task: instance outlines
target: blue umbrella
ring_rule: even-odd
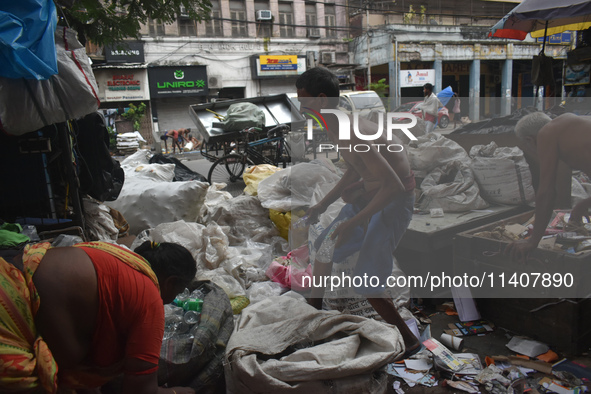
[[[444,106],[446,105],[454,94],[453,90],[452,90],[451,86],[449,86],[437,93],[437,96],[439,100],[442,104]]]

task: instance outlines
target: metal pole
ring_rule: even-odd
[[[370,46],[369,13],[369,2],[367,2],[366,5],[366,28],[367,42],[366,40],[367,46],[367,90],[370,90],[371,78],[371,63]]]

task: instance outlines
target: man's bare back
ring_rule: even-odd
[[[541,130],[538,138],[548,138],[548,143],[555,143],[558,149],[558,158],[563,161],[573,169],[580,170],[591,176],[591,116],[579,116],[570,113],[559,116]]]
[[[364,188],[366,192],[371,192],[380,188],[386,179],[384,171],[389,171],[388,167],[393,170],[400,181],[402,186],[404,181],[410,174],[411,170],[409,161],[405,151],[396,152],[387,150],[387,146],[398,144],[401,148],[402,144],[399,138],[393,135],[391,140],[387,140],[384,132],[380,137],[373,141],[362,141],[352,132],[350,141],[348,141],[352,146],[360,144],[369,145],[371,149],[378,153],[384,159],[375,158],[376,165],[369,168],[367,164],[361,157],[368,152],[359,152],[344,150],[340,150],[344,160],[360,177],[364,182]],[[359,122],[359,131],[364,134],[373,135],[377,132],[378,126],[374,123],[360,117]],[[338,128],[333,127],[329,127],[329,134],[334,142],[343,144],[344,141],[338,141]],[[396,185],[386,185],[391,187]]]

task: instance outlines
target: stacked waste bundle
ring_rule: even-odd
[[[129,225],[129,234],[137,236],[130,249],[146,241],[179,243],[191,252],[197,264],[197,276],[188,291],[201,290],[194,303],[183,299],[187,294],[177,296],[177,305],[166,305],[167,330],[161,351],[159,370],[159,384],[173,386],[192,386],[196,391],[219,385],[225,374],[228,385],[242,392],[256,391],[274,373],[271,369],[285,351],[294,353],[294,357],[278,367],[304,371],[298,379],[305,379],[299,387],[314,390],[330,382],[349,391],[368,386],[372,387],[371,392],[382,392],[387,382],[384,366],[404,352],[402,338],[397,331],[374,320],[375,311],[353,316],[355,312],[371,309],[357,302],[328,306],[343,311],[343,315],[317,311],[307,304],[302,294],[306,294],[312,270],[308,250],[308,228],[292,225],[316,200],[326,194],[340,179],[341,173],[329,160],[298,164],[285,169],[263,167],[257,171],[251,167],[244,172],[256,178],[255,184],[250,184],[250,192],[234,197],[219,184],[210,185],[199,178],[180,176],[181,163],[156,163],[156,156],[145,150],[139,150],[121,162],[121,167],[125,172],[125,183],[117,200],[105,203],[121,213]],[[352,346],[369,355],[360,358],[349,352],[338,353],[337,368],[331,360],[321,366],[312,378],[306,378],[308,361],[298,359],[300,352],[322,358],[327,347],[321,344],[327,341],[337,346]],[[262,349],[269,357],[264,370],[250,383],[244,381],[244,373],[237,371],[224,371],[223,365],[232,364],[246,366],[254,353],[241,352],[244,347]],[[252,342],[250,331],[284,326],[289,325],[289,342],[276,335],[264,335],[264,344]],[[269,307],[270,302],[279,312],[271,319],[250,319]],[[321,218],[321,223],[330,223],[342,205],[340,201]],[[273,388],[278,393],[290,378],[286,375],[276,375],[277,383]],[[408,293],[393,295],[397,304],[408,302]],[[315,324],[327,319],[331,321],[323,332],[315,329]],[[363,330],[361,344],[351,331]],[[243,318],[240,328],[235,328],[234,321]],[[348,338],[338,342],[341,334]],[[289,319],[299,322],[290,326]],[[313,338],[311,343],[301,335]],[[380,347],[384,351],[368,351]],[[412,318],[410,311],[405,319]]]
[[[136,132],[123,133],[117,135],[117,143],[116,147],[120,155],[129,155],[135,153],[140,147],[140,143],[146,143],[146,141],[137,130]]]

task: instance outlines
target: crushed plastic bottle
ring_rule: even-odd
[[[186,312],[185,311],[184,317],[183,319],[186,324],[193,325],[199,323],[201,315],[201,313],[196,311],[190,310]]]
[[[333,257],[335,245],[336,243],[336,239],[332,239],[332,235],[338,226],[342,221],[340,221],[333,225],[326,235],[321,245],[316,254],[316,260],[321,263],[330,263]]]
[[[307,227],[308,225],[309,215],[305,214],[307,215],[305,215],[292,224],[292,228],[295,229],[302,229]]]

